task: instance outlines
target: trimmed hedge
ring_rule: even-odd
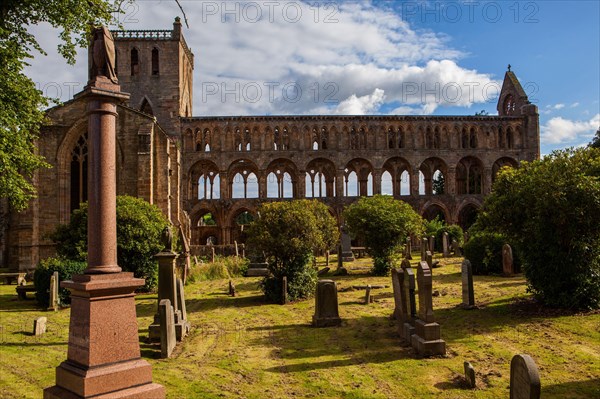
[[[54,272],[58,272],[60,282],[71,279],[72,275],[77,274],[81,274],[85,269],[87,265],[85,262],[69,260],[64,258],[47,258],[39,263],[34,272],[34,285],[36,289],[35,297],[41,307],[47,308],[49,305],[49,298],[50,278]],[[59,288],[59,302],[63,305],[70,304],[70,290],[63,288]]]

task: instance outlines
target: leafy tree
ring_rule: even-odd
[[[145,289],[155,288],[157,281],[157,264],[153,256],[165,248],[161,240],[162,232],[169,223],[161,212],[159,208],[141,199],[128,196],[117,196],[117,254],[119,266],[125,271],[133,272],[135,276],[146,280]],[[58,255],[66,259],[77,261],[87,261],[87,217],[88,203],[83,203],[80,209],[74,211],[69,224],[59,226],[50,237],[57,245]]]
[[[487,111],[482,109],[482,110],[475,113],[475,116],[487,116],[490,114]]]
[[[464,240],[464,233],[461,227],[457,225],[447,225],[442,219],[441,221],[438,215],[435,219],[429,221],[425,221],[424,225],[425,227],[425,234],[427,238],[431,237],[432,235],[435,236],[435,250],[440,253],[443,249],[443,244],[442,239],[444,231],[448,233],[448,241],[450,245],[455,239],[461,246]]]
[[[599,128],[596,133],[594,138],[593,138],[592,142],[589,143],[589,147],[594,148],[600,148],[600,128]]]
[[[271,276],[265,278],[261,286],[268,299],[278,301],[281,294],[281,280],[284,275],[287,279],[288,289],[287,293],[290,300],[309,297],[314,291],[317,279],[316,271],[309,263],[314,251],[327,248],[337,241],[337,235],[336,220],[330,215],[326,205],[316,200],[298,200],[292,201],[267,203],[263,204],[258,211],[259,216],[250,224],[248,232],[248,243],[252,250],[266,255],[268,266]]]
[[[392,258],[405,242],[407,237],[411,234],[420,235],[423,231],[423,220],[413,209],[410,205],[400,200],[396,200],[390,196],[376,195],[372,197],[361,197],[359,201],[349,206],[344,212],[344,218],[352,236],[362,239],[365,243],[374,259],[373,274],[378,275],[387,275],[392,267]]]
[[[47,163],[35,152],[34,143],[44,118],[44,109],[50,101],[36,88],[34,82],[24,74],[24,69],[27,65],[27,59],[33,58],[34,51],[46,55],[34,35],[29,32],[30,27],[45,22],[62,31],[60,35],[62,41],[57,50],[71,65],[75,62],[76,47],[87,45],[87,33],[90,28],[89,23],[108,23],[114,10],[108,0],[32,0],[22,1],[10,0],[0,2],[0,197],[8,198],[12,208],[19,211],[25,209],[29,200],[35,196],[35,190],[31,182],[34,172],[41,167],[48,167]]]
[[[600,308],[600,149],[582,148],[554,152],[541,160],[530,163],[522,163],[520,169],[503,169],[497,178],[491,195],[486,198],[484,209],[477,222],[478,228],[503,233],[516,247],[521,259],[523,269],[531,291],[548,305],[572,308]]]

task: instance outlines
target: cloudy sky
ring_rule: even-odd
[[[215,1],[181,0],[190,28],[184,27],[184,35],[195,56],[194,87],[194,115],[353,114],[472,115],[482,110],[495,115],[497,95],[509,62],[530,98],[540,109],[542,152],[588,143],[600,125],[600,7],[598,1],[376,1],[312,2],[275,0],[271,1]],[[47,95],[66,100],[83,88],[86,78],[85,50],[80,52],[76,66],[69,66],[56,54],[57,32],[46,26],[30,27],[49,56],[35,56],[27,72]],[[174,0],[139,0],[132,4],[125,4],[125,13],[116,17],[126,29],[171,29],[174,16],[184,16]]]

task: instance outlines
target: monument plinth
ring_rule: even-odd
[[[140,352],[134,293],[135,289],[145,284],[144,280],[134,278],[132,273],[123,273],[117,263],[116,214],[116,128],[117,104],[128,99],[129,95],[121,92],[114,71],[114,44],[111,34],[106,27],[95,29],[90,47],[90,77],[87,87],[76,97],[85,99],[88,104],[89,168],[88,175],[88,266],[82,275],[74,275],[71,281],[62,281],[61,286],[71,290],[71,308],[67,359],[56,368],[56,385],[44,390],[44,399],[130,399],[165,398],[164,386],[152,383],[151,365],[140,357]]]

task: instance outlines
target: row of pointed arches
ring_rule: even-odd
[[[466,195],[484,195],[485,173],[492,173],[491,181],[503,166],[517,167],[517,161],[508,157],[499,158],[490,169],[486,170],[481,160],[473,156],[466,156],[450,168],[442,159],[435,157],[428,158],[415,168],[403,157],[392,157],[386,161],[381,169],[376,170],[368,160],[361,158],[352,159],[342,168],[338,168],[331,160],[324,158],[312,159],[302,170],[290,159],[282,158],[274,160],[264,169],[259,169],[255,163],[248,159],[239,159],[231,163],[227,170],[221,171],[213,161],[204,160],[197,162],[188,172],[188,198],[201,200],[256,198],[314,198],[370,196],[378,193],[396,196],[437,195],[449,194]]]
[[[496,148],[508,149],[519,148],[523,143],[522,130],[519,124],[502,126],[492,125],[480,125],[456,126],[444,124],[415,126],[408,124],[371,127],[350,125],[339,128],[335,126],[306,126],[300,127],[283,125],[267,126],[263,128],[255,126],[245,126],[186,129],[184,136],[185,151],[192,152],[231,151],[239,152],[305,150],[312,151],[345,149],[356,150],[385,149],[448,149],[452,148],[461,149]]]

